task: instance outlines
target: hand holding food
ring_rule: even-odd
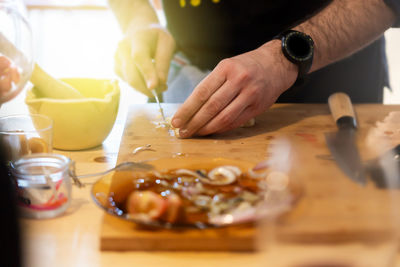
[[[296,66],[284,58],[280,50],[280,42],[272,41],[257,49],[241,55],[221,61],[213,71],[194,89],[194,91],[176,113],[172,121],[172,125],[176,128],[180,128],[180,137],[186,138],[195,135],[201,136],[216,133],[221,133],[236,128],[245,123],[250,119],[260,114],[272,105],[282,92],[283,92],[293,84],[297,76],[297,71]]]
[[[170,63],[175,47],[175,42],[172,36],[164,29],[160,25],[153,24],[135,30],[134,32],[128,33],[125,38],[119,43],[115,57],[115,71],[121,78],[135,89],[149,97],[153,97],[151,90],[156,89],[158,93],[166,90],[166,85]]]

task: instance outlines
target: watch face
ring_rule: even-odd
[[[290,58],[291,57],[294,61],[306,61],[311,59],[313,55],[313,42],[311,38],[307,35],[303,33],[294,31],[287,34],[283,41],[284,41],[283,45],[285,48],[286,52]]]

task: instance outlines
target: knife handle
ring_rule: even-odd
[[[355,113],[350,97],[346,94],[342,92],[338,92],[340,93],[335,93],[331,95],[328,99],[328,104],[332,115],[334,120],[339,128],[344,128],[353,127],[355,130],[357,127],[357,122]]]

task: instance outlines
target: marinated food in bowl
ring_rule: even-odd
[[[109,213],[137,222],[150,225],[192,227],[202,228],[252,222],[262,217],[279,214],[290,209],[299,193],[290,183],[289,177],[285,174],[273,172],[266,167],[246,170],[237,165],[218,165],[214,164],[199,166],[192,166],[188,168],[174,168],[142,172],[120,171],[113,174],[111,187],[107,196],[96,193],[95,197]]]

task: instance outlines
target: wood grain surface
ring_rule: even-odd
[[[314,239],[308,238],[306,231],[296,233],[294,225],[298,224],[304,228],[310,222],[309,231],[328,220],[335,221],[336,217],[327,217],[333,213],[323,209],[323,203],[317,202],[327,198],[332,194],[340,194],[344,189],[327,187],[329,191],[325,192],[313,187],[313,182],[320,180],[333,180],[330,184],[335,184],[335,174],[342,174],[333,166],[324,142],[323,132],[336,129],[327,105],[276,105],[264,116],[258,119],[256,128],[240,129],[224,137],[208,137],[213,142],[217,142],[212,151],[194,151],[182,145],[193,141],[189,140],[179,141],[182,148],[189,153],[205,152],[211,154],[221,149],[226,151],[232,143],[232,157],[238,157],[242,150],[249,148],[249,153],[261,153],[253,157],[257,160],[263,158],[281,135],[290,132],[294,140],[304,140],[305,147],[304,154],[298,156],[314,159],[316,165],[308,167],[310,171],[309,175],[304,174],[306,194],[286,222],[282,219],[276,228],[262,225],[257,233],[257,241],[263,248],[259,251],[238,252],[228,251],[159,251],[149,250],[123,251],[101,251],[101,233],[105,226],[104,212],[93,202],[91,195],[91,185],[98,177],[84,179],[85,188],[73,187],[71,207],[62,215],[56,218],[44,220],[21,219],[20,224],[23,231],[24,244],[23,255],[27,267],[69,267],[73,266],[100,267],[116,266],[121,267],[141,266],[152,267],[166,266],[181,267],[196,267],[213,266],[224,267],[243,266],[260,267],[271,266],[275,267],[312,266],[352,266],[369,267],[400,266],[400,258],[396,249],[397,243],[378,244],[361,242],[351,243],[342,238],[324,240],[323,237],[334,235],[313,235]],[[84,174],[107,170],[114,166],[117,160],[122,134],[126,120],[120,119],[103,145],[92,149],[80,151],[65,151],[55,150],[54,152],[67,156],[76,162],[77,174]],[[363,143],[366,132],[373,128],[377,121],[381,121],[391,112],[400,110],[399,105],[377,105],[355,105],[361,129],[359,143]],[[131,108],[143,114],[149,114],[158,120],[157,105],[145,105]],[[135,142],[132,146],[145,144],[149,139],[138,129],[131,142]],[[147,151],[131,157],[135,160],[157,158],[155,152]],[[376,153],[362,147],[362,156],[364,160],[373,157]],[[175,112],[177,106],[164,104],[169,116]],[[260,136],[260,142],[256,145],[248,143],[249,137]],[[158,151],[162,147],[159,143],[150,138],[154,148]],[[348,218],[362,224],[366,223],[350,214]],[[324,212],[318,216],[313,214],[318,206]],[[352,208],[348,202],[343,200],[337,203],[338,208],[344,203]],[[238,137],[231,139],[240,132],[244,135],[242,142]],[[316,196],[318,201],[314,201],[308,195]],[[372,208],[376,210],[377,206],[371,200]],[[349,184],[348,180],[344,179],[340,183]],[[128,116],[132,118],[136,115],[131,112]],[[266,123],[263,131],[260,123]],[[290,226],[294,237],[289,235]],[[295,220],[295,215],[300,216],[299,221]],[[124,153],[131,152],[129,146]],[[111,222],[108,226],[116,228]],[[296,168],[303,168],[305,163]],[[334,173],[330,174],[334,167]]]
[[[287,163],[287,171],[291,181],[301,184],[303,193],[300,199],[289,213],[279,218],[275,224],[277,237],[281,242],[328,243],[340,243],[355,240],[366,240],[370,242],[382,242],[393,237],[393,223],[398,219],[393,217],[393,204],[398,198],[398,190],[383,190],[376,187],[371,181],[364,187],[353,182],[344,175],[333,160],[325,143],[325,133],[338,130],[327,105],[293,104],[275,105],[265,113],[256,118],[256,126],[249,128],[240,128],[225,134],[193,139],[179,139],[170,131],[162,127],[157,127],[161,120],[157,107],[150,105],[138,105],[130,107],[119,151],[118,162],[151,160],[172,157],[220,157],[244,160],[256,163],[270,158],[275,147],[284,141],[290,145],[290,159]],[[101,249],[106,250],[252,250],[258,247],[257,238],[259,227],[198,230],[177,232],[166,230],[149,231],[106,214],[102,220],[101,241]],[[365,138],[371,128],[375,127],[377,121],[382,121],[390,111],[400,111],[400,106],[357,105],[355,109],[359,120],[358,144],[362,158],[365,162],[378,156],[377,149],[366,145]],[[166,116],[172,116],[178,106],[172,105],[164,105]],[[134,149],[149,144],[154,151],[143,151],[133,155]]]

